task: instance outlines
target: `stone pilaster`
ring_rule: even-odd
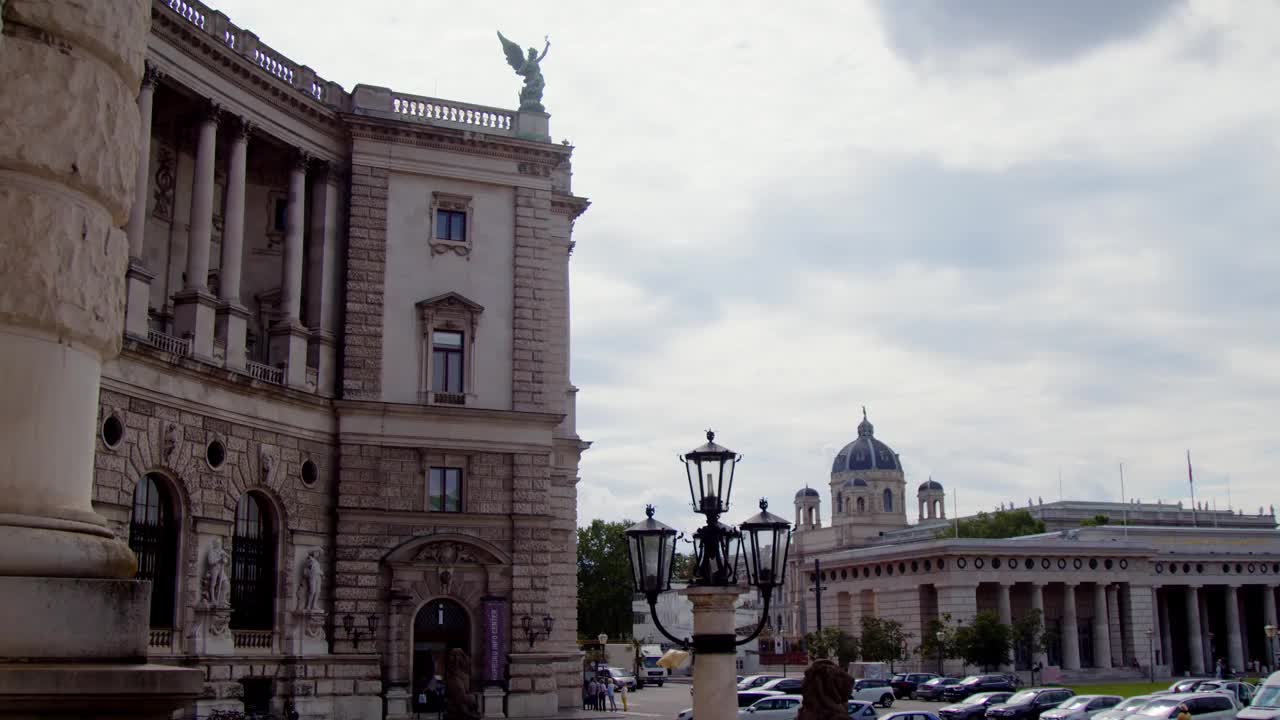
[[[104,4],[51,0],[7,0],[4,12],[12,26],[0,46],[0,168],[0,244],[6,255],[0,275],[0,404],[21,410],[0,435],[0,555],[0,713],[29,717],[107,717],[166,718],[199,691],[199,671],[136,664],[146,653],[150,584],[134,580],[135,557],[91,506],[96,422],[101,365],[119,352],[125,315],[125,289],[129,244],[122,230],[134,202],[141,133],[136,93],[142,73],[150,4],[141,0]]]
[[[1107,596],[1107,588],[1105,584],[1095,583],[1093,587],[1093,615],[1092,622],[1094,666],[1101,668],[1108,668],[1112,667],[1111,642]]]
[[[515,250],[514,273],[512,409],[519,411],[550,412],[559,407],[563,399],[552,400],[549,394],[559,384],[547,356],[549,349],[547,323],[550,310],[548,299],[560,274],[553,266],[550,256],[548,221],[550,217],[551,193],[547,190],[517,187],[515,191]]]
[[[1245,671],[1245,661],[1242,637],[1241,619],[1239,608],[1238,585],[1226,585],[1224,589],[1224,597],[1226,616],[1227,651],[1226,660],[1229,671]]]
[[[380,399],[381,392],[383,308],[385,276],[388,178],[387,169],[353,165],[351,175],[344,325],[344,344],[342,354],[342,396],[349,399]]]
[[[1155,588],[1153,593],[1154,601],[1157,606],[1157,616],[1159,625],[1161,658],[1161,663],[1172,667],[1173,651],[1167,593],[1171,591],[1165,589],[1162,593],[1159,588]],[[1160,601],[1163,595],[1164,600]]]
[[[308,272],[311,300],[311,339],[316,344],[317,390],[322,395],[333,396],[336,383],[337,345],[335,331],[337,321],[339,249],[339,185],[342,178],[333,166],[316,175],[312,185],[312,214],[310,219],[312,244],[311,262]]]

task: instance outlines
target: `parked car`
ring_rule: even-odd
[[[766,690],[771,690],[783,693],[792,693],[797,694],[801,692],[803,680],[800,678],[788,678],[783,677],[770,680],[753,689]]]
[[[1042,720],[1088,720],[1098,714],[1114,707],[1123,701],[1123,697],[1112,695],[1078,695],[1069,698],[1057,706],[1044,712],[1040,716]]]
[[[1258,688],[1249,707],[1242,709],[1238,715],[1239,720],[1280,720],[1280,671],[1269,676]]]
[[[977,693],[1002,691],[1013,692],[1017,688],[1007,675],[996,674],[982,675],[968,676],[956,684],[944,687],[942,693],[944,699],[951,702],[957,702]]]
[[[746,676],[737,682],[737,690],[747,690],[758,687],[771,680],[783,678],[783,676],[775,674],[758,674]]]
[[[958,703],[944,706],[937,711],[941,720],[978,720],[984,717],[986,710],[991,706],[1005,702],[1012,696],[1012,692],[986,692],[972,695]]]
[[[854,700],[849,700],[847,704],[848,716],[856,720],[876,720],[877,716],[876,710],[872,704],[864,701]]]
[[[763,698],[751,705],[738,711],[738,717],[753,720],[794,720],[798,711],[803,698],[797,694],[787,694]]]
[[[1187,678],[1174,682],[1166,691],[1158,691],[1152,694],[1160,695],[1163,694],[1186,693],[1195,691],[1201,683],[1216,681],[1216,678],[1199,677],[1201,678]]]
[[[920,711],[899,711],[885,716],[882,720],[939,720],[938,716],[931,712],[927,711]]]
[[[891,707],[895,699],[895,693],[888,680],[882,679],[862,679],[856,680],[849,699],[867,701],[885,708]]]
[[[921,684],[940,676],[930,673],[900,673],[893,676],[889,684],[893,689],[896,697],[900,699],[905,698],[914,698],[917,687]]]
[[[1219,692],[1193,693],[1178,693],[1159,696],[1150,701],[1131,717],[1140,720],[1176,720],[1180,706],[1185,705],[1192,716],[1198,720],[1235,720],[1240,708],[1232,695]]]
[[[961,679],[949,677],[940,677],[925,682],[917,687],[916,694],[916,699],[923,700],[942,700],[942,693],[946,687],[959,683]]]
[[[635,691],[637,686],[637,679],[633,673],[622,668],[616,667],[603,667],[595,674],[611,679],[615,686],[619,688],[625,686],[629,692]]]
[[[775,691],[759,690],[738,691],[737,695],[737,707],[740,709],[747,707],[764,698],[783,694]],[[688,708],[677,714],[677,720],[692,720],[693,716],[693,712],[692,708]]]
[[[1136,713],[1149,702],[1158,697],[1156,694],[1134,696],[1123,700],[1112,708],[1103,711],[1094,716],[1094,720],[1122,720]]]
[[[1056,706],[1074,695],[1073,691],[1067,688],[1058,688],[1032,688],[1016,692],[1004,703],[994,705],[986,711],[985,716],[988,720],[1038,720],[1042,713]]]
[[[1256,687],[1248,682],[1229,680],[1217,680],[1201,683],[1195,688],[1195,692],[1224,692],[1229,693],[1236,697],[1239,705],[1248,707],[1256,691]]]

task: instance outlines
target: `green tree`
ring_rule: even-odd
[[[1086,519],[1081,521],[1080,525],[1084,527],[1090,527],[1105,526],[1110,523],[1110,518],[1106,515],[1099,514],[1094,516],[1093,518]]]
[[[955,633],[955,651],[967,664],[976,665],[989,672],[1008,661],[1011,644],[1012,631],[1010,627],[1000,622],[994,613],[982,612],[977,614],[971,623],[958,627]]]
[[[1046,528],[1044,522],[1034,518],[1029,511],[1024,509],[992,513],[980,512],[971,519],[960,520],[951,527],[939,530],[936,536],[940,538],[956,537],[958,531],[958,537],[997,539],[1044,533]]]
[[[597,519],[588,526],[577,530],[577,551],[578,613],[579,633],[590,639],[603,632],[615,639],[631,636],[633,583],[624,532],[632,523],[626,520],[619,522],[607,522]]]
[[[813,659],[834,657],[842,668],[847,668],[848,664],[857,660],[859,649],[859,639],[837,628],[826,627],[819,631],[808,633],[805,637],[805,644],[809,654]]]
[[[1043,613],[1040,609],[1032,608],[1020,617],[1014,619],[1011,629],[1011,640],[1014,646],[1020,648],[1031,657],[1044,650],[1044,633]]]
[[[675,553],[673,560],[673,582],[688,582],[692,579],[692,575],[694,570],[694,556],[690,554]]]
[[[894,662],[906,659],[909,635],[904,631],[901,623],[895,620],[863,615],[861,620],[862,630],[860,640],[861,654],[864,661],[873,662],[888,662],[892,672]]]
[[[950,614],[945,614],[940,618],[933,618],[926,622],[923,630],[924,634],[919,645],[916,649],[916,653],[920,656],[922,667],[931,667],[939,662],[939,658],[948,658],[956,656],[955,647],[955,635],[956,629],[950,624],[951,618]]]

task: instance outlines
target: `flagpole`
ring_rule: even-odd
[[[1189,484],[1191,496],[1191,503],[1193,527],[1198,527],[1198,523],[1196,511],[1196,504],[1194,486],[1194,481],[1190,453],[1189,448],[1186,453]]]
[[[953,487],[953,513],[955,533],[955,538],[959,539],[959,523],[958,500],[958,493],[957,489]]]
[[[1063,502],[1063,494],[1062,471],[1060,466],[1058,472],[1059,496],[1059,502]]]
[[[1127,514],[1128,500],[1125,491],[1123,462],[1119,462],[1120,486],[1122,498],[1122,502],[1124,503],[1123,512],[1124,536],[1127,540],[1128,534]]]
[[[1229,473],[1226,477],[1226,488],[1228,504],[1228,510],[1233,511],[1231,496],[1230,483],[1230,478]]]

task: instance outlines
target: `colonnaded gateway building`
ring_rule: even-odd
[[[786,636],[799,637],[819,627],[816,586],[821,586],[821,625],[858,633],[862,616],[876,615],[900,621],[916,649],[930,620],[949,614],[953,622],[966,622],[982,611],[994,612],[1005,624],[1035,608],[1043,612],[1048,647],[1037,657],[1015,649],[1012,665],[1024,670],[1036,663],[1059,669],[1064,679],[1144,673],[1154,661],[1157,674],[1205,673],[1221,658],[1234,670],[1254,664],[1270,665],[1264,627],[1277,624],[1276,595],[1280,579],[1280,540],[1273,507],[1247,515],[1160,503],[1050,502],[1028,499],[1026,510],[1046,524],[1045,534],[994,540],[939,537],[949,530],[944,486],[930,478],[910,491],[898,454],[877,437],[865,413],[854,440],[836,454],[827,490],[831,509],[824,527],[820,492],[807,486],[796,493],[794,534],[784,610],[776,619]],[[1100,515],[1129,522],[1128,526],[1081,527],[1080,522]],[[937,659],[915,657],[923,670],[939,671]],[[962,672],[959,661],[947,661],[943,670]],[[908,525],[909,504],[915,504],[916,524]]]
[[[568,267],[573,223],[588,205],[570,189],[572,146],[551,141],[535,60],[519,111],[485,107],[360,85],[347,92],[207,6],[187,0],[154,0],[140,103],[144,138],[135,205],[127,229],[130,245],[125,350],[103,370],[93,505],[131,545],[153,586],[149,661],[201,667],[207,679],[192,714],[220,708],[282,712],[288,702],[305,718],[407,718],[453,647],[470,653],[472,680],[491,716],[547,715],[580,703],[580,655],[576,645],[575,484],[584,443],[575,432],[574,389],[569,379]],[[495,39],[494,72],[507,72]]]

